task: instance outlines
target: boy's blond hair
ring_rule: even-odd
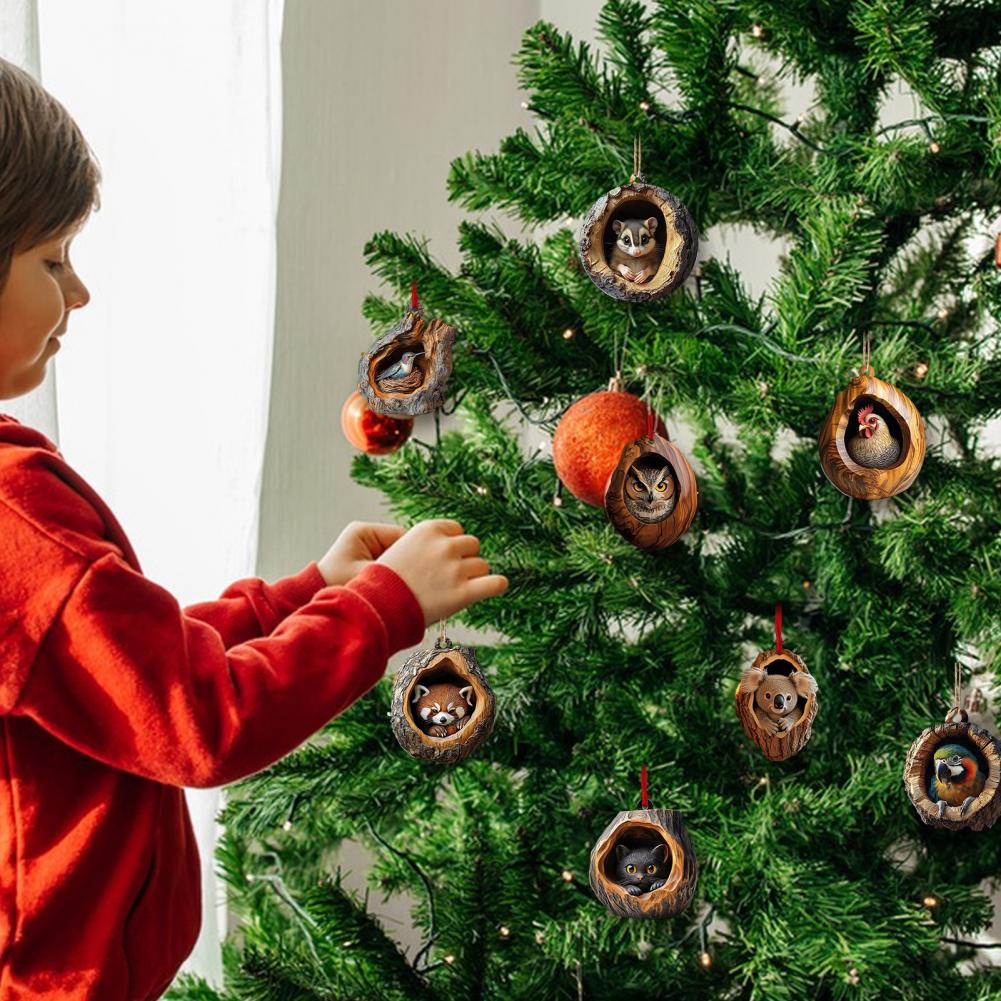
[[[0,292],[6,283],[13,255],[27,251],[87,217],[92,209],[100,207],[99,188],[101,173],[96,157],[67,110],[28,73],[0,57]]]

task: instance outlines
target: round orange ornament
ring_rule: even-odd
[[[348,442],[354,447],[369,454],[385,454],[394,451],[407,441],[412,431],[413,418],[399,419],[379,414],[369,408],[361,392],[355,389],[346,400],[341,410],[341,428]]]

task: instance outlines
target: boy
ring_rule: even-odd
[[[45,436],[5,415],[0,417],[0,998],[129,1001],[159,998],[196,942],[200,924],[199,856],[181,787],[217,786],[259,771],[292,750],[376,683],[392,653],[421,641],[427,626],[478,600],[504,593],[507,578],[489,574],[477,540],[453,520],[424,521],[405,532],[399,526],[350,523],[323,558],[272,584],[252,577],[234,582],[219,599],[181,609],[171,593],[147,579],[115,515]],[[20,396],[42,383],[46,363],[58,350],[71,311],[87,304],[90,295],[70,263],[69,245],[99,201],[100,172],[90,149],[67,111],[24,71],[0,58],[0,400]]]

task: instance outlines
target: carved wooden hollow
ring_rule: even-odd
[[[927,825],[940,828],[982,830],[992,826],[1001,812],[1001,796],[997,793],[1001,780],[1001,744],[995,736],[988,731],[964,720],[943,723],[925,729],[915,740],[908,751],[903,774],[903,781],[909,798],[922,821]],[[983,789],[964,812],[960,805],[947,805],[940,818],[937,802],[930,797],[930,786],[935,750],[944,743],[955,743],[967,747],[978,757],[981,765],[986,771],[986,780]]]
[[[869,374],[859,374],[838,395],[819,433],[820,462],[826,476],[840,492],[858,499],[873,500],[891,497],[907,489],[915,480],[923,463],[925,452],[925,429],[922,417],[910,399],[896,387]],[[853,460],[848,450],[851,439],[857,435],[857,424],[853,421],[858,409],[867,404],[872,404],[874,411],[883,418],[891,435],[900,445],[900,454],[894,463],[885,469],[861,465]]]
[[[359,363],[359,388],[372,410],[387,416],[414,416],[432,412],[442,406],[444,389],[452,369],[452,349],[456,330],[441,320],[424,321],[422,308],[408,310],[401,322],[386,334],[378,338]]]
[[[394,734],[401,746],[413,756],[444,764],[460,761],[476,750],[492,731],[495,713],[495,697],[476,661],[475,653],[471,647],[447,645],[413,652],[396,675],[390,715]],[[451,683],[461,688],[472,686],[473,704],[461,729],[444,736],[435,736],[425,730],[414,715],[412,699],[418,685],[431,686],[440,683]]]
[[[604,510],[610,522],[620,534],[633,544],[642,549],[655,550],[671,545],[690,527],[698,508],[698,489],[695,474],[683,453],[665,437],[656,434],[651,438],[637,439],[624,447],[617,465],[609,479],[604,496]],[[674,493],[674,504],[671,510],[657,520],[647,520],[649,515],[630,494],[633,477],[629,471],[638,464],[649,466],[658,459],[669,467]]]
[[[615,914],[624,917],[651,919],[672,917],[685,909],[693,898],[697,881],[697,862],[693,846],[679,811],[654,809],[619,812],[595,843],[590,856],[589,880],[592,890],[605,907]],[[615,879],[615,846],[621,842],[632,848],[665,843],[669,848],[670,869],[666,884],[662,887],[635,896],[628,893]]]
[[[745,688],[743,677],[735,692],[737,715],[746,733],[762,751],[769,760],[778,761],[784,760],[798,753],[810,738],[818,704],[815,692],[799,698],[795,712],[797,717],[787,730],[772,732],[762,723],[755,705],[757,689]],[[790,677],[796,674],[810,675],[808,668],[800,656],[785,647],[780,653],[775,647],[758,654],[751,667],[765,672],[766,676],[783,675]]]
[[[672,291],[685,281],[695,263],[698,252],[698,233],[694,221],[683,203],[672,194],[663,189],[639,180],[613,189],[595,202],[582,224],[578,239],[578,249],[584,271],[599,289],[616,299],[635,302],[652,301]],[[653,235],[657,249],[663,251],[663,257],[653,277],[641,283],[634,282],[613,269],[609,261],[617,239],[612,222],[624,219],[645,219],[649,217],[657,218],[658,224]]]

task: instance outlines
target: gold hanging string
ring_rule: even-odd
[[[962,709],[961,694],[962,696],[961,675],[961,667],[958,659],[955,663],[954,676],[955,698],[954,706],[958,709]]]
[[[641,174],[642,154],[642,146],[641,139],[638,135],[634,137],[633,154],[633,171],[630,180],[630,184],[634,183]]]
[[[863,356],[862,365],[860,369],[860,374],[874,375],[874,371],[871,364],[871,335],[868,330],[863,333]]]

